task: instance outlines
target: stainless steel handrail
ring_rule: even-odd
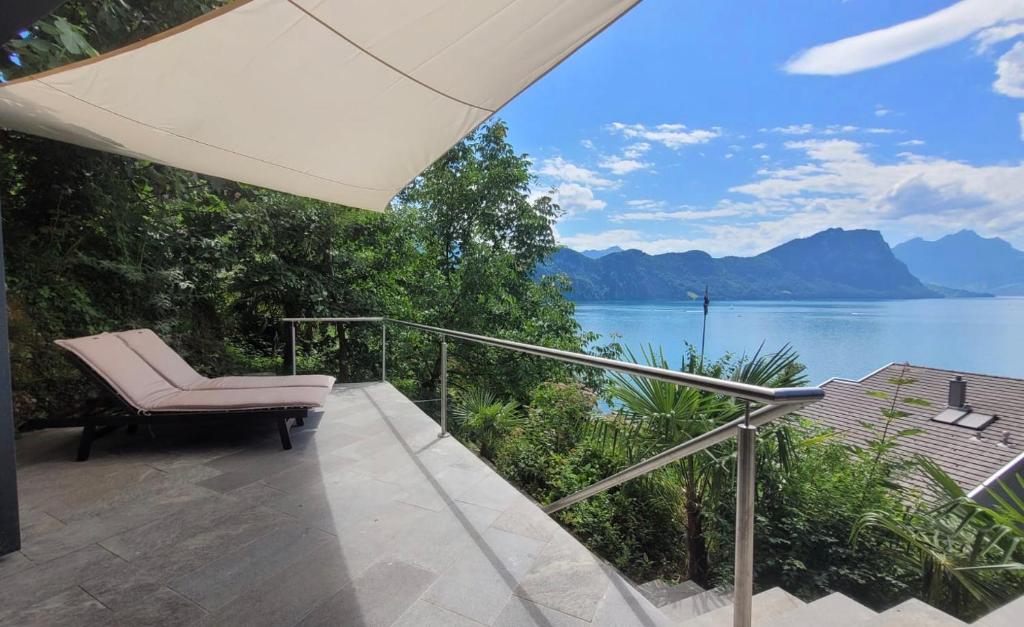
[[[748,420],[746,416],[742,416],[655,455],[594,483],[572,494],[553,502],[544,508],[545,513],[552,514],[597,494],[649,473],[674,462],[704,450],[735,436],[736,428],[748,423],[753,426],[759,426],[791,413],[797,408],[791,405],[774,405],[763,407],[751,413]]]
[[[753,587],[753,544],[756,437],[757,427],[791,413],[809,403],[824,397],[824,391],[819,388],[770,388],[544,347],[384,317],[344,317],[340,318],[286,318],[282,321],[290,324],[289,343],[292,373],[295,374],[295,324],[307,322],[325,322],[340,323],[379,322],[382,326],[381,368],[382,380],[386,380],[386,350],[387,324],[392,323],[438,335],[440,339],[441,379],[441,437],[445,436],[447,429],[447,339],[451,338],[557,360],[562,362],[608,370],[667,382],[740,399],[745,402],[744,415],[629,467],[548,505],[543,511],[550,514],[708,448],[732,437],[737,436],[737,477],[736,538],[734,573],[734,627],[750,627]],[[749,409],[752,402],[767,404],[754,412]]]
[[[281,322],[293,323],[312,322],[382,322],[387,319],[383,317],[326,317],[322,318],[282,318]]]
[[[388,318],[389,323],[398,324],[449,337],[571,363],[655,379],[706,391],[761,403],[782,404],[804,404],[824,397],[824,392],[818,388],[771,388],[627,362],[484,336]]]

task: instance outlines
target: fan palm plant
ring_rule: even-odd
[[[745,408],[743,404],[729,397],[705,392],[667,382],[629,375],[614,374],[610,389],[621,416],[620,421],[605,423],[604,439],[635,462],[707,432],[741,415]],[[710,505],[718,500],[734,475],[735,444],[726,442],[667,466],[662,472],[662,477],[677,484],[683,497],[680,515],[685,519],[687,532],[686,576],[701,585],[708,585],[710,577],[709,550],[705,533],[706,515]],[[739,382],[780,387],[800,385],[805,382],[795,351],[787,345],[776,353],[762,354],[760,347],[751,359],[744,358],[734,363],[728,356],[712,363],[697,359],[693,347],[689,347],[684,369],[699,374],[729,378]],[[629,361],[669,369],[662,350],[649,346],[641,348],[640,359],[628,349],[623,352]],[[772,448],[784,457],[791,448],[781,445]],[[790,439],[782,432],[779,442],[783,444]]]
[[[481,457],[493,460],[496,445],[500,438],[522,423],[523,417],[519,404],[514,401],[503,402],[497,399],[494,394],[484,388],[472,387],[457,393],[452,413],[453,419],[463,433],[477,443]]]
[[[897,511],[873,511],[865,513],[854,528],[852,540],[855,544],[866,530],[873,528],[883,531],[901,549],[898,554],[906,565],[920,573],[920,596],[928,603],[959,615],[970,616],[1012,598],[1020,587],[1024,566],[1021,562],[1024,537],[1024,501],[1005,485],[993,494],[995,505],[988,507],[969,498],[954,480],[930,459],[919,456],[913,460],[929,482],[933,498],[912,503]],[[1020,488],[1024,490],[1024,480],[1016,476]]]

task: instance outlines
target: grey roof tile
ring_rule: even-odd
[[[835,429],[852,443],[861,444],[874,437],[864,422],[882,427],[884,422],[882,411],[890,406],[891,400],[872,397],[869,392],[885,392],[891,397],[897,387],[892,382],[906,367],[905,377],[916,382],[901,389],[899,396],[921,398],[931,403],[925,407],[900,402],[897,408],[911,415],[898,421],[898,429],[919,428],[923,433],[902,439],[897,450],[907,455],[920,454],[933,459],[965,490],[970,491],[994,474],[1024,451],[1024,379],[954,371],[913,365],[891,364],[858,381],[832,379],[821,386],[826,392],[825,398],[804,408],[800,414],[818,423]],[[946,409],[949,380],[960,375],[967,383],[967,403],[977,412],[995,415],[996,419],[981,431],[932,421],[931,417]],[[1002,444],[1004,433],[1008,433],[1009,446]],[[923,485],[919,481],[911,480],[912,484]]]

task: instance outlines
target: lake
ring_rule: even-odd
[[[888,363],[908,361],[915,365],[1024,378],[1024,298],[986,298],[868,301],[712,301],[707,322],[706,357],[715,358],[727,351],[752,354],[764,340],[766,350],[775,350],[788,341],[796,349],[812,383],[820,383],[831,377],[859,378]],[[635,350],[647,342],[662,346],[671,366],[679,367],[685,341],[700,345],[702,312],[701,301],[669,302],[643,302],[619,301],[577,303],[576,318],[585,330],[600,333],[604,343],[615,333],[623,344]]]

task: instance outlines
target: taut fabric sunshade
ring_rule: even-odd
[[[633,0],[241,0],[180,27],[102,56],[0,86],[0,126],[72,143],[305,196],[380,211],[399,190],[458,140],[639,1]]]

